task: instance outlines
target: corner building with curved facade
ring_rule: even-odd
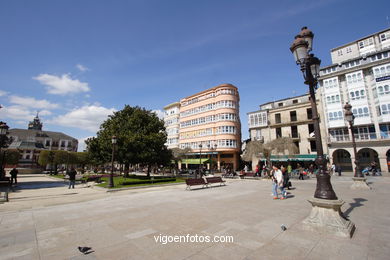
[[[191,151],[178,167],[183,168],[197,168],[201,162],[207,169],[214,168],[220,169],[229,167],[234,170],[238,168],[239,153],[241,149],[241,126],[239,114],[239,95],[237,87],[230,84],[223,84],[195,94],[180,100],[179,113],[179,133],[178,148],[190,148]],[[171,106],[168,105],[165,109],[166,115],[166,127],[169,128],[169,117]],[[168,140],[170,136],[168,132]],[[172,148],[171,144],[168,148]]]

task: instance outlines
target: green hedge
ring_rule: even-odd
[[[167,178],[163,179],[159,178],[160,179],[153,179],[155,180],[148,179],[137,181],[125,182],[119,184],[124,185],[128,185],[145,184],[159,183],[168,182],[172,182],[176,181],[176,178]]]

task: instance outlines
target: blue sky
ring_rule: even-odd
[[[0,111],[0,120],[6,121],[11,128],[25,128],[38,109],[46,130],[60,131],[80,139],[95,135],[99,125],[112,111],[121,109],[125,104],[141,106],[153,110],[160,110],[166,105],[182,98],[223,83],[230,83],[238,86],[241,97],[240,108],[243,138],[248,138],[247,112],[258,110],[258,104],[308,92],[307,88],[289,50],[293,38],[304,24],[315,32],[314,52],[322,61],[322,65],[330,65],[330,49],[389,27],[390,2],[385,0],[362,1],[358,0],[277,1],[221,0],[133,0],[81,0],[13,1],[2,0],[0,4],[0,103],[3,107]]]

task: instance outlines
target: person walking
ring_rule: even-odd
[[[257,177],[261,177],[260,168],[260,167],[257,163],[255,170],[255,175],[253,176]]]
[[[275,165],[272,166],[273,169],[271,178],[273,183],[273,193],[274,197],[273,198],[274,200],[279,199],[278,195],[278,188],[280,189],[281,193],[281,197],[280,199],[282,200],[286,199],[286,192],[284,189],[283,176],[282,171],[281,171],[279,166]]]
[[[287,172],[289,176],[290,176],[292,172],[292,168],[291,164],[288,164],[287,168]]]
[[[341,176],[342,171],[342,167],[339,165],[336,166],[336,171],[338,172],[338,176]]]
[[[289,182],[290,176],[290,175],[288,171],[288,166],[287,168],[283,167],[282,168],[283,180],[283,186],[285,190],[287,188],[289,190],[290,190],[291,184],[290,180]],[[287,192],[286,193],[287,195]]]
[[[67,173],[69,176],[69,185],[68,189],[70,189],[72,187],[74,189],[75,182],[75,178],[77,174],[77,171],[72,167],[70,171]]]
[[[15,186],[17,183],[17,177],[18,171],[15,167],[10,171],[11,179],[11,185],[13,185],[14,180],[15,182]]]
[[[300,164],[298,164],[297,167],[297,169],[299,173],[299,178],[300,180],[304,180],[303,171],[304,171],[303,166],[302,168]]]

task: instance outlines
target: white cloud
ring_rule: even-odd
[[[36,80],[47,87],[47,90],[49,94],[54,94],[63,95],[71,93],[87,92],[91,90],[90,89],[87,82],[81,82],[77,79],[72,79],[69,74],[64,74],[60,77],[55,75],[45,74],[41,74],[32,78]]]
[[[0,90],[0,98],[2,96],[6,96],[8,93],[4,91]]]
[[[78,139],[78,151],[81,152],[85,150],[86,148],[86,146],[85,141],[89,138],[93,137],[94,136],[90,136],[86,137]]]
[[[50,123],[64,126],[78,128],[92,132],[97,132],[101,124],[107,119],[108,115],[110,115],[116,110],[113,108],[106,108],[101,106],[91,105],[89,106],[85,106],[77,108],[66,114],[58,116],[49,121]]]
[[[161,110],[152,110],[152,112],[153,112],[159,117],[157,118],[163,119],[164,117],[164,112]]]
[[[20,121],[27,121],[32,120],[35,115],[32,111],[29,111],[26,107],[15,105],[13,106],[6,106],[1,109],[0,110],[0,116],[3,118],[7,118]]]
[[[36,115],[36,111],[30,110],[27,108],[23,106],[16,105],[13,105],[9,106],[5,106],[1,109],[0,110],[0,117],[3,118],[11,119],[12,120],[18,124],[23,125],[23,124],[27,126],[27,123],[33,119]],[[40,116],[48,116],[52,114],[50,111],[46,110],[42,110],[38,112]]]
[[[50,103],[49,101],[42,99],[44,100],[38,100],[32,97],[26,97],[14,96],[14,95],[9,97],[9,102],[13,104],[14,104],[28,108],[45,109],[54,109],[58,107],[58,104]]]
[[[82,72],[88,71],[90,69],[80,64],[77,64],[76,67],[78,69]]]

